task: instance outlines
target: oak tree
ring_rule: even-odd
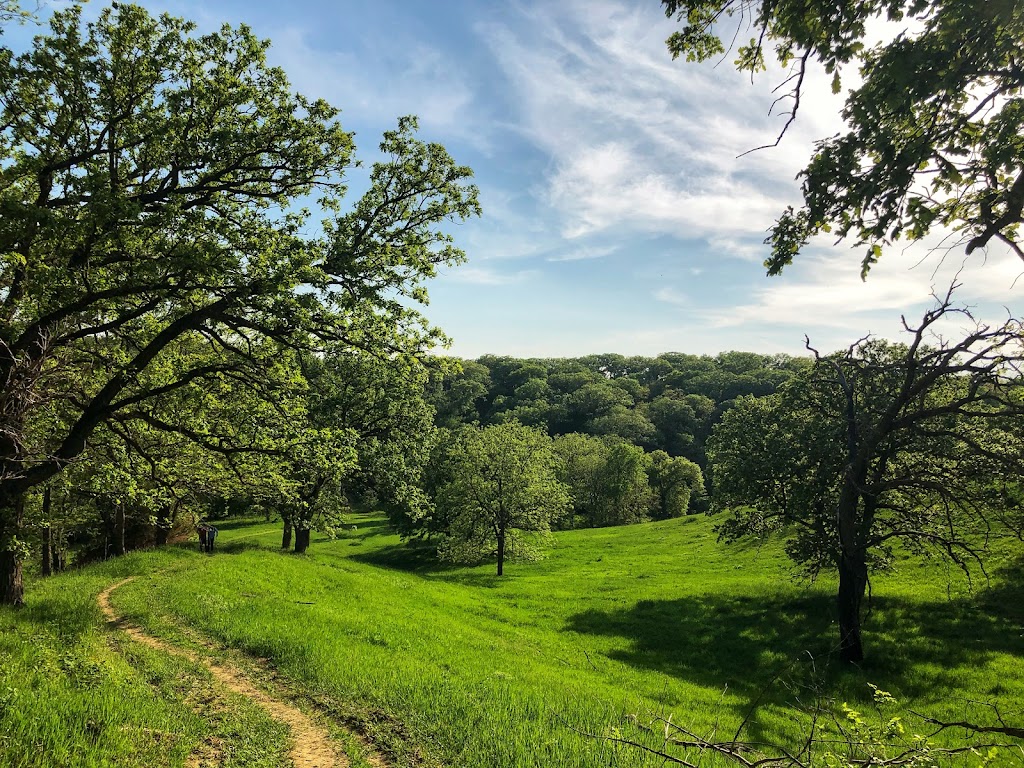
[[[415,138],[416,120],[406,117],[384,137],[367,192],[346,213],[342,207],[344,172],[353,165],[353,138],[339,126],[334,106],[293,93],[282,70],[266,64],[267,46],[244,26],[198,35],[192,24],[164,15],[155,19],[138,6],[119,4],[85,24],[77,6],[53,14],[49,31],[21,55],[0,51],[0,374],[0,604],[22,602],[23,496],[65,469],[83,450],[96,428],[121,414],[144,415],[152,398],[229,376],[258,390],[265,369],[287,348],[316,349],[333,343],[401,356],[419,353],[441,338],[414,308],[426,299],[422,281],[462,257],[440,225],[480,211],[468,168],[455,164],[443,147]],[[213,358],[167,355],[185,337],[199,338],[218,354]],[[43,405],[60,398],[67,414],[59,423],[39,425]],[[326,216],[319,233],[301,204],[316,195]],[[66,382],[74,382],[75,397],[65,396]]]
[[[910,342],[902,345],[868,338],[828,357],[815,352],[814,368],[768,398],[741,398],[715,429],[708,451],[715,478],[714,505],[730,514],[719,530],[725,540],[784,531],[789,555],[812,575],[826,569],[838,574],[839,653],[844,661],[857,662],[864,657],[861,628],[863,602],[872,569],[888,567],[897,551],[934,551],[967,569],[983,563],[988,536],[1010,529],[1016,479],[1024,469],[1024,446],[1019,425],[1024,413],[1024,340],[1021,323],[1013,318],[997,326],[979,324],[961,340],[949,341],[936,334],[937,324],[954,319],[971,321],[969,311],[952,306],[949,293],[914,326],[904,322]]]
[[[457,432],[455,445],[448,451],[446,480],[439,490],[436,502],[448,524],[439,552],[443,558],[459,562],[476,562],[493,556],[497,563],[497,575],[503,575],[505,559],[512,557],[531,557],[545,543],[553,520],[564,515],[571,504],[566,486],[557,479],[555,472],[557,461],[549,438],[544,432],[512,421],[485,427],[467,427]]]
[[[766,58],[773,57],[790,72],[778,89],[788,115],[782,134],[796,117],[804,95],[805,76],[816,61],[833,77],[833,91],[841,91],[843,68],[859,70],[863,81],[848,93],[842,114],[847,126],[835,136],[819,141],[802,175],[803,204],[782,213],[770,233],[771,255],[765,262],[769,275],[781,272],[816,233],[831,232],[865,247],[862,275],[878,260],[884,247],[899,239],[918,240],[938,226],[958,231],[968,253],[998,240],[1024,259],[1018,227],[1024,220],[1024,145],[1019,128],[1024,117],[1024,75],[1019,56],[1024,43],[1024,15],[1014,0],[857,0],[839,3],[825,0],[661,0],[666,14],[682,24],[667,42],[672,55],[700,61],[725,54],[727,41],[750,30],[753,36],[736,50],[736,67],[753,74],[764,69]],[[871,46],[868,39],[869,26],[880,20],[900,25],[888,41]]]

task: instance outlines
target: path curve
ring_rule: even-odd
[[[108,587],[98,595],[97,601],[109,625],[125,632],[136,641],[149,647],[188,659],[195,663],[203,664],[217,681],[230,690],[250,699],[259,705],[274,719],[287,725],[291,732],[292,746],[289,754],[295,768],[349,768],[349,761],[333,746],[329,734],[320,726],[294,705],[273,697],[253,684],[243,672],[229,665],[207,659],[147,634],[139,627],[127,622],[124,617],[118,615],[111,604],[110,597],[115,590],[136,578],[130,577]]]

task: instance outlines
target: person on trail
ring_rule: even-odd
[[[201,551],[209,553],[213,553],[213,547],[217,534],[217,530],[214,526],[204,523],[202,523],[197,526]]]

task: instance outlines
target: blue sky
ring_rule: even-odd
[[[731,349],[801,353],[805,333],[824,351],[844,346],[867,333],[897,338],[901,312],[913,320],[929,305],[932,287],[943,291],[958,269],[963,287],[957,295],[986,319],[997,321],[1020,304],[1024,263],[997,249],[965,260],[962,248],[936,252],[944,233],[905,250],[890,249],[865,283],[859,279],[860,252],[827,240],[814,243],[782,278],[764,277],[765,232],[786,205],[800,202],[796,174],[809,156],[812,141],[840,130],[837,101],[824,74],[811,79],[799,118],[779,147],[736,157],[748,149],[773,141],[785,118],[767,115],[780,74],[769,72],[752,83],[724,63],[699,65],[671,61],[663,42],[673,29],[656,0],[543,0],[536,2],[487,2],[483,0],[235,2],[176,0],[142,4],[195,20],[205,29],[244,22],[272,41],[271,59],[288,73],[297,90],[341,106],[343,126],[354,131],[361,156],[371,160],[380,135],[402,114],[419,115],[423,137],[444,143],[459,162],[474,167],[485,215],[453,230],[469,261],[432,281],[427,316],[453,338],[451,353],[472,358],[488,352],[521,356],[576,356],[591,353],[655,354],[666,351],[712,354]],[[28,33],[11,29],[8,41]]]

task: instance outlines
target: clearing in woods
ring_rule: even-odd
[[[281,553],[279,524],[226,521],[212,557],[182,546],[142,552],[34,582],[23,611],[0,611],[0,768],[150,768],[154,765],[281,768],[297,761],[287,745],[337,744],[354,768],[379,767],[382,754],[392,768],[586,768],[609,764],[630,768],[663,764],[600,738],[651,716],[668,716],[702,734],[732,734],[745,718],[747,736],[772,742],[799,739],[793,689],[772,683],[782,674],[813,673],[824,696],[873,713],[871,683],[894,694],[910,729],[922,727],[907,709],[949,720],[984,718],[990,702],[1014,718],[1024,700],[1024,559],[1017,544],[998,551],[989,560],[990,579],[968,585],[959,572],[909,558],[896,574],[875,578],[867,632],[869,660],[857,669],[829,665],[835,585],[825,578],[812,585],[795,578],[780,544],[724,546],[715,539],[714,520],[701,516],[624,527],[558,532],[554,550],[541,562],[511,564],[501,579],[492,566],[454,567],[438,563],[426,544],[403,545],[380,514],[353,514],[335,541],[318,535],[304,557]],[[296,712],[320,731],[311,737],[268,706],[275,701]],[[97,605],[97,594],[122,626],[131,633],[110,632]]]

